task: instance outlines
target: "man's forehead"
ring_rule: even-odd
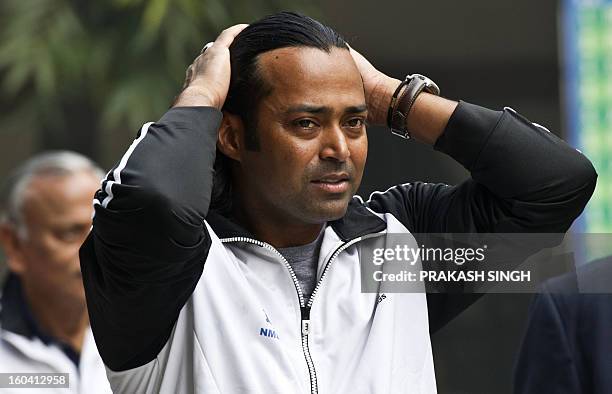
[[[363,83],[359,72],[348,50],[334,47],[328,52],[317,48],[307,47],[289,47],[274,50],[264,53],[258,58],[258,70],[265,83],[271,89],[268,98],[272,101],[276,101],[279,106],[288,107],[306,103],[315,105],[332,95],[339,101],[343,101],[352,106],[361,105],[364,101]]]
[[[34,176],[30,181],[24,193],[23,206],[27,212],[35,211],[39,213],[46,212],[57,214],[67,212],[79,205],[90,204],[93,199],[93,195],[98,185],[98,181],[94,174],[89,171],[79,171],[74,173],[59,175]]]

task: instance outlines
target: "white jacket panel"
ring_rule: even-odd
[[[289,270],[277,253],[262,246],[239,241],[220,241],[209,228],[213,238],[211,249],[201,278],[192,296],[183,308],[168,341],[156,359],[143,366],[122,372],[107,371],[115,392],[128,393],[178,392],[221,393],[311,393],[311,379],[302,342],[300,300]],[[316,376],[316,387],[319,393],[436,393],[436,388],[427,317],[426,299],[423,293],[387,295],[383,302],[376,303],[379,294],[361,293],[361,275],[358,241],[335,258],[317,288],[310,315],[311,326],[307,341]],[[319,260],[319,277],[334,251],[344,243],[329,226],[325,233]],[[384,215],[389,231],[407,233],[406,229],[392,215]]]

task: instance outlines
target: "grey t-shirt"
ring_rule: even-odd
[[[306,303],[311,295],[317,283],[317,270],[319,254],[324,232],[322,230],[316,240],[311,243],[305,245],[285,248],[279,248],[278,250],[289,263],[296,275]]]

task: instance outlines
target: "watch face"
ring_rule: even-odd
[[[440,90],[438,86],[434,81],[427,77],[421,74],[413,74],[408,77],[411,78],[418,78],[424,81],[425,85],[424,90],[429,93],[432,94],[436,95],[440,95]]]
[[[440,94],[440,90],[438,86],[432,80],[428,80],[426,85],[425,89],[428,93],[433,94],[439,96]]]

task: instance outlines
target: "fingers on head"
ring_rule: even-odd
[[[230,46],[234,39],[242,30],[248,26],[248,24],[238,24],[230,27],[222,31],[213,44],[228,47]]]
[[[248,26],[247,24],[239,24],[230,27],[222,31],[215,41],[207,43],[201,50],[199,56],[194,60],[194,64],[207,53],[214,53],[224,49],[226,50],[230,46],[234,39],[244,28]]]
[[[203,48],[201,49],[200,54],[202,54],[209,48],[213,45],[213,42],[207,42],[209,43],[205,44]]]
[[[191,81],[193,74],[193,65],[190,65],[187,69],[185,74],[185,78],[183,88],[185,88]]]

